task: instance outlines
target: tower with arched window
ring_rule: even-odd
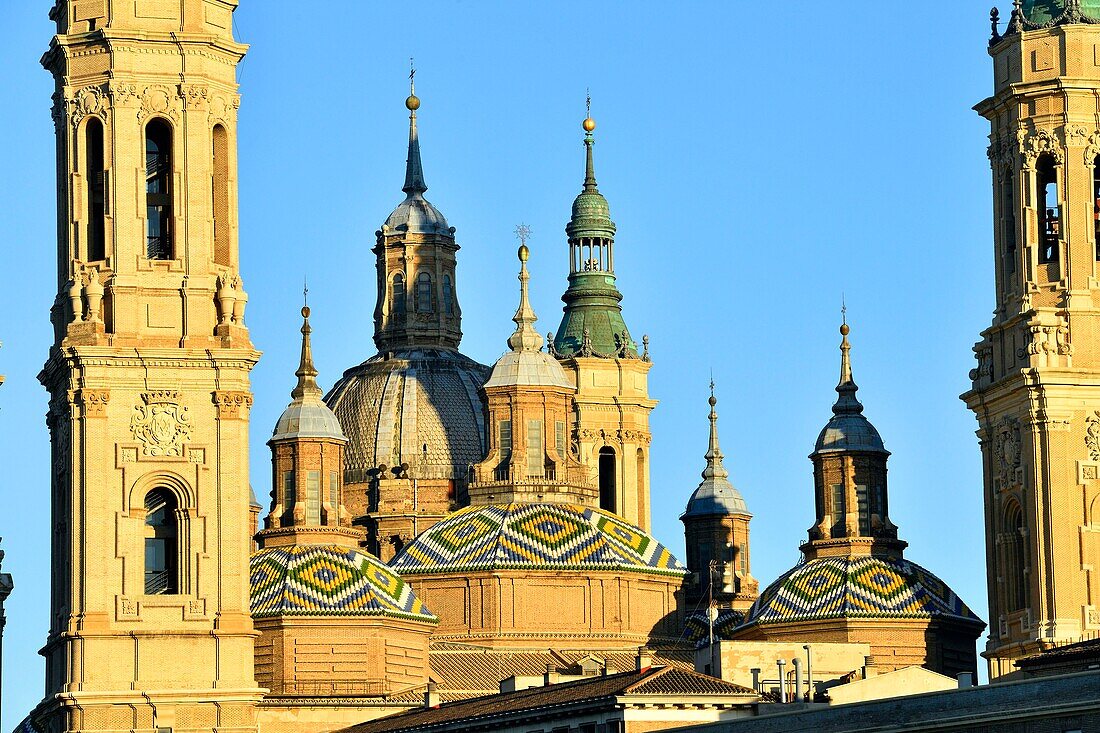
[[[52,598],[46,656],[46,697],[33,716],[44,732],[165,729],[255,731],[256,685],[248,576],[250,542],[248,454],[249,372],[258,359],[243,320],[246,300],[238,268],[236,197],[237,64],[248,50],[232,38],[232,17],[237,1],[57,0],[50,14],[58,29],[42,62],[56,80],[53,111],[58,151],[58,277],[52,312],[55,342],[40,378],[50,394],[48,421],[52,444]]]
[[[623,297],[615,283],[615,223],[611,220],[608,202],[599,190],[594,171],[593,153],[595,121],[589,117],[581,124],[585,132],[586,168],[582,192],[575,198],[566,231],[569,245],[569,285],[562,297],[565,312],[550,347],[576,386],[572,435],[582,460],[597,468],[600,508],[617,514],[644,529],[650,528],[649,475],[649,414],[658,403],[648,395],[648,373],[651,367],[647,346],[639,347],[627,328],[620,303]]]
[[[989,154],[993,181],[995,304],[993,320],[974,349],[978,364],[971,371],[972,389],[962,396],[976,417],[983,461],[990,623],[986,652],[992,678],[1016,673],[1015,660],[1052,646],[1100,635],[1100,580],[1095,569],[1100,549],[1100,341],[1096,336],[1100,323],[1100,125],[1096,104],[1100,79],[1100,1],[1025,0],[1015,8],[1007,24],[999,24],[995,9],[989,50],[994,66],[994,93],[974,108],[991,123]]]

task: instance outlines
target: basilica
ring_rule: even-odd
[[[804,435],[814,474],[801,496],[814,515],[797,565],[765,585],[751,574],[750,506],[723,465],[716,389],[709,394],[709,442],[700,446],[702,481],[684,501],[685,562],[650,532],[650,450],[652,434],[648,338],[631,331],[616,277],[616,226],[596,176],[595,120],[584,118],[576,166],[580,186],[564,228],[564,310],[556,330],[542,336],[528,297],[532,251],[520,226],[514,331],[499,337],[508,350],[491,366],[463,355],[457,230],[430,200],[417,116],[430,110],[411,88],[404,105],[410,123],[402,199],[376,210],[374,353],[337,376],[317,373],[309,307],[302,307],[300,366],[286,381],[290,399],[268,438],[272,468],[249,466],[250,372],[260,358],[247,328],[237,214],[237,65],[248,51],[231,33],[236,0],[57,2],[50,14],[58,29],[42,62],[53,75],[60,211],[53,343],[40,378],[49,394],[53,563],[45,696],[20,727],[23,733],[150,731],[329,732],[414,709],[543,684],[667,668],[666,694],[691,696],[694,713],[679,724],[720,721],[779,696],[822,700],[858,670],[954,682],[977,671],[976,642],[987,626],[935,573],[906,559],[901,517],[890,515],[886,444],[857,397],[858,332],[840,323],[839,380],[816,440]],[[991,121],[997,219],[997,313],[982,337],[966,402],[978,415],[986,481],[992,627],[986,652],[993,678],[1016,674],[1014,661],[1058,643],[1096,635],[1100,622],[1094,603],[1100,448],[1085,375],[1094,374],[1100,183],[1100,124],[1089,100],[1100,87],[1098,24],[1026,1],[991,44],[998,91],[977,109]],[[815,645],[817,679],[770,674],[752,661]]]

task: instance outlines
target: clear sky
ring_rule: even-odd
[[[943,3],[679,2],[416,2],[241,0],[236,35],[253,47],[241,67],[240,160],[241,259],[252,337],[265,356],[253,374],[252,482],[265,502],[271,475],[266,439],[295,382],[302,277],[309,277],[316,359],[323,387],[373,353],[374,232],[402,197],[409,56],[416,58],[420,132],[429,198],[457,229],[465,354],[489,364],[505,350],[517,298],[514,226],[531,225],[532,299],[542,333],[557,328],[568,263],[564,226],[583,179],[582,121],[586,87],[592,91],[597,176],[618,227],[616,265],[629,329],[652,338],[652,473],[654,534],[683,558],[683,530],[678,518],[705,462],[708,378],[715,374],[725,463],[752,510],[752,570],[763,586],[796,562],[814,511],[810,452],[836,395],[841,297],[846,297],[858,394],[893,455],[890,461],[891,517],[910,546],[906,556],[939,575],[986,618],[981,468],[973,418],[957,396],[969,388],[973,344],[992,316],[993,284],[987,125],[970,108],[991,92],[988,0]],[[17,587],[7,605],[2,730],[10,730],[43,694],[41,647],[48,629],[49,467],[45,391],[35,382],[52,338],[48,318],[55,280],[55,174],[50,76],[37,64],[50,39],[49,0],[5,2],[5,41],[0,47],[2,165],[0,329],[0,466],[0,534]]]

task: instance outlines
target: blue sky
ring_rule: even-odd
[[[302,278],[309,277],[316,360],[326,389],[343,370],[373,355],[374,232],[402,197],[409,56],[416,58],[421,142],[430,199],[457,229],[465,353],[487,364],[503,353],[517,299],[514,226],[531,225],[532,300],[542,333],[557,327],[568,262],[564,226],[583,179],[582,120],[586,87],[592,91],[598,181],[618,226],[616,265],[630,331],[651,337],[651,394],[661,402],[652,416],[653,533],[683,557],[681,512],[703,469],[707,427],[707,382],[713,369],[726,465],[752,510],[752,570],[763,586],[795,563],[814,513],[810,452],[836,395],[841,294],[847,299],[858,393],[890,451],[891,513],[912,559],[941,576],[985,619],[986,602],[980,460],[972,417],[957,396],[969,387],[973,342],[990,320],[993,292],[987,126],[970,108],[990,92],[988,0],[904,6],[895,3],[599,2],[418,2],[243,0],[235,18],[238,37],[253,47],[239,70],[243,99],[239,127],[241,251],[251,333],[264,356],[254,375],[252,470],[257,496],[266,496],[270,479],[266,439],[294,384]],[[41,647],[48,627],[48,439],[44,424],[47,396],[35,380],[52,338],[48,318],[55,280],[54,155],[50,77],[37,63],[51,36],[47,0],[21,0],[6,8],[0,67],[8,102],[0,121],[5,192],[0,218],[5,285],[0,290],[0,370],[8,379],[0,391],[0,534],[17,587],[7,606],[2,730],[10,730],[42,696]]]

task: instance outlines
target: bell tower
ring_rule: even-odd
[[[249,609],[249,373],[259,358],[243,321],[246,299],[238,270],[236,144],[238,103],[236,67],[248,49],[231,35],[235,0],[57,0],[50,14],[58,30],[41,62],[56,80],[53,113],[57,139],[58,289],[51,315],[56,339],[39,379],[50,393],[48,420],[52,445],[52,592],[44,700],[33,715],[43,731],[255,731],[254,633]]]
[[[574,199],[571,218],[566,227],[570,253],[569,286],[561,298],[565,304],[562,320],[549,348],[576,384],[574,437],[581,460],[597,468],[600,508],[613,512],[648,532],[650,525],[649,475],[649,415],[658,402],[648,395],[648,372],[652,366],[648,353],[648,337],[644,338],[641,352],[631,336],[623,319],[615,273],[615,223],[611,220],[608,202],[598,188],[594,170],[593,154],[595,121],[588,116],[581,125],[585,132],[586,170],[582,192]]]
[[[994,260],[996,303],[992,323],[975,347],[977,366],[971,371],[972,389],[962,396],[976,416],[983,461],[990,628],[986,652],[992,678],[1015,673],[1014,660],[1052,646],[1100,635],[1100,338],[1100,116],[1096,103],[1100,87],[1100,4],[1094,0],[1017,1],[1007,26],[999,33],[997,9],[992,10],[993,35],[988,49],[994,64],[994,94],[974,108],[991,123],[990,148],[994,201]]]

